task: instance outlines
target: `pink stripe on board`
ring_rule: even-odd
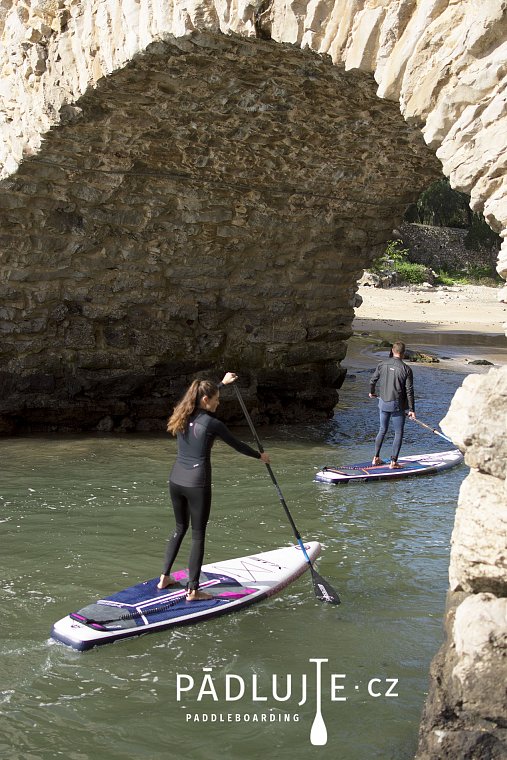
[[[244,589],[243,591],[235,592],[229,592],[225,591],[218,594],[218,597],[239,598],[245,597],[258,590],[259,589],[252,588],[250,589]]]

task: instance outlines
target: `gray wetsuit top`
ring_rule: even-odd
[[[393,356],[379,363],[370,380],[370,393],[374,395],[377,382],[379,387],[380,404],[382,411],[403,411],[407,409],[415,412],[415,406],[412,370],[398,357]]]

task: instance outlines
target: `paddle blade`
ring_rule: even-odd
[[[312,577],[315,595],[321,601],[336,605],[340,604],[341,602],[338,594],[332,586],[315,571],[312,566]]]

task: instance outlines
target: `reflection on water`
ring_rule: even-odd
[[[369,458],[377,426],[376,406],[367,399],[369,372],[360,370],[347,377],[335,419],[321,425],[271,428],[259,431],[286,499],[303,538],[319,540],[324,548],[317,569],[339,591],[343,604],[336,608],[316,601],[308,573],[277,596],[240,613],[190,627],[158,633],[81,653],[47,640],[52,621],[95,598],[159,573],[166,535],[173,527],[165,483],[175,451],[174,442],[166,437],[73,437],[0,440],[3,468],[0,492],[0,529],[2,545],[0,731],[1,756],[16,760],[48,760],[53,757],[164,760],[170,755],[214,760],[277,754],[282,760],[338,755],[347,760],[412,758],[415,750],[419,716],[427,688],[429,663],[441,641],[450,536],[458,490],[467,468],[405,482],[348,485],[345,489],[312,482],[315,471],[323,464],[339,464]],[[292,543],[292,533],[264,467],[217,443],[214,452],[214,504],[207,545],[207,559],[223,559]],[[437,425],[462,377],[456,373],[415,366],[419,417]],[[329,731],[326,747],[310,747],[309,734],[315,711],[315,657],[328,660],[323,664],[322,712]],[[407,423],[404,453],[443,449],[447,444]],[[245,695],[238,701],[225,701],[226,675],[245,681]],[[294,692],[286,702],[272,700],[272,677],[277,676],[282,693],[290,673]],[[184,673],[196,684],[177,702],[176,683]],[[218,698],[209,690],[197,696],[205,672],[212,674]],[[387,697],[388,679],[397,679],[396,696]],[[302,703],[301,684],[306,676],[307,700]],[[181,563],[186,561],[188,542],[182,549]],[[237,432],[250,441],[247,428]]]

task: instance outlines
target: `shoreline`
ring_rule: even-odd
[[[379,355],[373,350],[379,341],[401,339],[412,349],[433,355],[440,360],[430,366],[464,370],[471,372],[487,372],[491,365],[474,365],[469,362],[482,359],[498,367],[507,364],[507,338],[504,333],[507,326],[507,304],[498,300],[500,288],[473,285],[449,287],[406,286],[383,289],[364,285],[358,287],[358,293],[363,300],[360,306],[356,307],[356,315],[352,325],[354,336],[349,341],[349,349],[343,365],[351,369],[355,366],[369,366]]]

